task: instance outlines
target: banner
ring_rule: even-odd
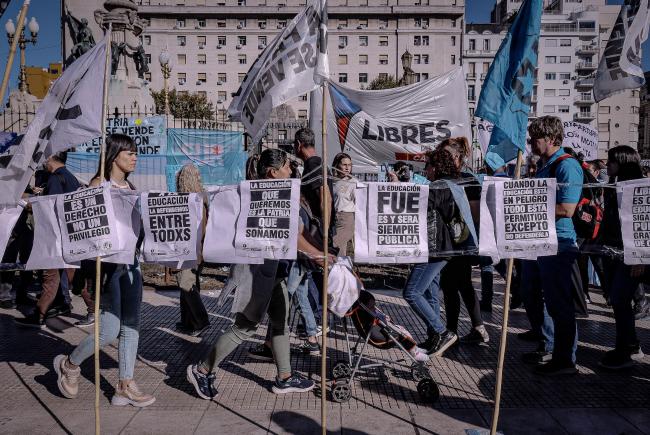
[[[622,187],[622,195],[619,210],[623,240],[624,254],[624,263],[629,265],[640,264],[650,264],[650,180],[635,180],[635,183],[631,183]]]
[[[234,120],[241,121],[252,138],[255,145],[262,137],[272,109],[319,86],[323,80],[328,78],[329,71],[326,47],[326,0],[309,0],[304,8],[263,51],[250,69],[228,108],[228,112]]]
[[[143,255],[145,262],[175,262],[178,269],[185,262],[197,262],[197,244],[201,226],[203,202],[197,193],[170,193],[142,192],[141,197],[142,220],[144,231]]]
[[[102,90],[108,33],[104,39],[69,66],[53,84],[37,111],[19,145],[10,148],[10,153],[0,158],[0,182],[4,186],[0,191],[0,205],[15,205],[23,192],[38,165],[49,155],[68,149],[73,144],[81,143],[101,135]]]
[[[650,0],[627,0],[622,5],[618,16],[601,57],[596,74],[593,91],[595,101],[599,102],[610,96],[627,89],[633,89],[641,87],[645,82],[643,71],[641,67],[641,44],[647,39],[650,16]]]
[[[570,147],[578,154],[582,153],[584,161],[590,161],[598,158],[598,130],[587,124],[569,121],[564,121],[564,139],[561,147]]]
[[[495,224],[496,242],[500,258],[516,258],[533,259],[540,256],[556,255],[557,251],[557,237],[555,223],[556,180],[552,178],[541,178],[539,179],[505,180],[494,180],[495,192],[496,214]]]
[[[475,115],[494,124],[485,160],[492,169],[497,169],[517,157],[518,151],[523,151],[526,143],[526,130],[531,103],[535,71],[538,61],[538,44],[540,32],[543,4],[542,0],[525,0],[518,12],[489,69],[480,94]]]
[[[241,208],[237,223],[237,231],[235,239],[235,248],[240,252],[239,256],[246,256],[273,259],[296,259],[299,212],[300,180],[296,179],[263,179],[265,180],[244,181],[240,184]]]
[[[0,225],[0,263],[1,261],[14,228],[25,206],[25,202],[21,201],[19,205],[12,207],[0,208],[0,221],[3,225]]]
[[[398,160],[418,162],[421,168],[424,164],[424,154],[445,139],[454,136],[471,137],[469,113],[466,99],[458,96],[466,94],[466,83],[460,66],[447,73],[428,80],[404,87],[374,91],[357,90],[330,83],[329,88],[330,98],[327,104],[327,115],[329,158],[330,164],[337,152],[345,152],[351,155],[355,172],[376,172],[376,167],[384,163]],[[318,138],[322,132],[322,111],[318,108],[320,92],[314,91],[312,95],[310,125]]]
[[[133,139],[137,147],[138,157],[150,155],[166,155],[167,142],[166,127],[166,120],[164,116],[154,116],[142,118],[135,117],[125,118],[109,118],[106,128],[106,135],[118,133],[127,135]],[[102,140],[100,136],[86,142],[75,146],[76,152],[85,152],[99,154]]]
[[[495,182],[504,181],[503,178],[485,176],[481,188],[479,239],[479,255],[492,257],[493,263],[497,263],[500,259],[500,254],[496,242],[496,232],[495,223],[497,220]]]
[[[116,253],[102,257],[102,262],[121,264],[133,264],[135,260],[137,243],[141,232],[141,219],[139,203],[139,192],[133,190],[112,188],[110,190],[111,200],[116,220],[116,224],[115,228],[118,235],[118,244],[115,248]]]
[[[367,212],[368,230],[366,234],[368,246],[368,256],[381,262],[406,263],[419,263],[428,261],[427,215],[427,209],[429,190],[428,185],[422,185],[407,183],[368,183],[368,205]]]
[[[74,262],[111,254],[119,251],[119,241],[116,229],[116,220],[108,184],[101,185],[103,186],[83,189],[67,194],[57,195],[56,208],[61,232],[63,257],[66,262]]]

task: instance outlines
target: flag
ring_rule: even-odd
[[[595,101],[599,102],[606,98],[623,90],[641,87],[645,82],[643,70],[641,66],[641,46],[648,36],[648,28],[650,24],[650,0],[626,0],[620,11],[605,48],[598,67],[593,89]]]
[[[10,147],[4,155],[0,155],[0,181],[4,187],[0,191],[0,205],[11,205],[16,203],[23,192],[36,168],[49,156],[101,135],[102,127],[102,105],[103,97],[101,84],[104,80],[106,48],[109,41],[108,33],[103,40],[69,66],[53,84],[37,111],[33,120],[28,127],[19,145]]]
[[[516,152],[525,150],[527,123],[538,56],[538,44],[541,24],[542,0],[525,0],[500,47],[489,70],[481,92],[475,115],[494,124],[485,160],[495,170],[518,156]]]
[[[259,141],[264,133],[266,124],[272,109],[319,86],[329,75],[326,41],[327,37],[327,23],[326,0],[309,0],[306,6],[272,42],[263,51],[248,72],[228,109],[229,114],[233,120],[242,122],[255,143]]]

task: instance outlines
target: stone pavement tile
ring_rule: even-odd
[[[567,432],[545,409],[513,409],[501,408],[499,417],[498,430],[505,434],[517,434],[522,433],[531,434],[566,434]],[[486,428],[490,427],[492,419],[492,409],[481,410],[481,413],[486,422]]]
[[[419,434],[464,434],[466,429],[487,428],[487,425],[478,410],[465,409],[461,410],[435,409],[428,409],[423,407],[413,411],[413,418]]]
[[[379,434],[386,433],[388,431],[399,435],[415,434],[410,412],[405,410],[398,411],[393,409],[382,409],[370,408],[354,410],[343,408],[341,410],[341,425],[343,435]]]
[[[549,414],[565,428],[567,432],[573,435],[589,435],[597,433],[604,435],[613,434],[611,435],[620,434],[630,435],[643,434],[637,429],[613,410],[606,408],[593,408],[587,409],[583,408],[581,409],[548,409]]]
[[[166,434],[175,435],[181,433],[193,433],[200,421],[204,413],[203,411],[181,411],[161,410],[145,409],[139,411],[122,432],[124,434],[154,434],[161,435]]]
[[[644,433],[650,434],[650,410],[646,408],[615,408],[614,411]]]
[[[272,411],[253,411],[236,409],[212,403],[206,411],[196,428],[194,433],[198,435],[206,434],[235,434],[258,435],[267,434],[271,418]]]
[[[305,410],[297,410],[295,411],[286,409],[284,410],[275,410],[271,417],[271,422],[268,432],[278,434],[309,435],[321,432],[321,418],[320,411]],[[336,435],[341,434],[341,415],[340,406],[335,408],[328,408],[327,413],[327,431],[328,435]]]
[[[134,417],[138,411],[135,407],[126,407],[122,409],[111,408],[109,409],[100,409],[100,421],[101,433],[105,435],[118,434],[125,428]],[[80,410],[73,412],[58,412],[57,416],[68,430],[75,435],[94,434],[95,416],[93,408],[88,410]]]
[[[5,434],[27,434],[33,435],[48,434],[63,434],[67,433],[61,427],[48,413],[42,412],[36,414],[32,412],[26,413],[21,413],[16,411],[8,412],[0,412],[0,433]]]

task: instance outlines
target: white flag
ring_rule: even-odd
[[[101,135],[102,120],[101,118],[103,97],[101,84],[104,80],[104,72],[108,35],[103,40],[69,66],[53,85],[38,109],[34,118],[28,127],[20,144],[10,148],[10,153],[0,158],[0,181],[4,187],[0,191],[0,205],[15,205],[38,165],[48,156],[67,149],[76,144],[82,143]]]
[[[272,109],[319,86],[329,75],[329,70],[326,45],[327,34],[326,23],[326,0],[309,0],[306,6],[266,48],[251,67],[227,110],[233,119],[242,122],[255,143],[261,139]]]
[[[650,0],[629,0],[623,4],[601,58],[596,75],[594,86],[594,99],[598,102],[625,89],[633,89],[641,87],[645,82],[644,75],[642,70],[640,53],[641,45],[647,38],[650,15]]]

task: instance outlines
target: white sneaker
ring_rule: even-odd
[[[131,379],[125,387],[121,387],[120,383],[117,385],[115,393],[110,403],[115,406],[120,406],[131,405],[137,407],[145,407],[153,404],[156,400],[154,396],[141,392],[136,383]]]
[[[416,346],[410,350],[410,354],[413,356],[416,361],[421,362],[425,362],[430,360],[429,355],[422,349]]]

